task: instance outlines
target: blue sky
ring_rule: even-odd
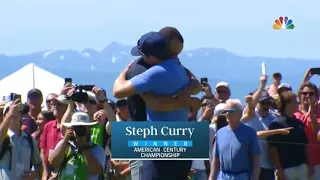
[[[205,47],[223,48],[241,55],[254,56],[310,58],[320,59],[319,43],[320,39],[319,31],[320,25],[320,13],[316,11],[320,4],[320,0],[308,0],[308,3],[300,0],[270,0],[266,1],[248,0],[199,0],[195,1],[169,0],[89,0],[29,0],[25,1],[13,0],[0,0],[0,53],[11,55],[23,54],[48,49],[71,49],[80,50],[84,48],[92,48],[100,50],[113,41],[129,45],[134,45],[139,37],[147,31],[158,30],[164,26],[175,26],[180,30],[185,39],[185,49],[191,49]],[[278,31],[272,29],[273,21],[280,16],[287,16],[292,19],[296,27],[294,30]]]

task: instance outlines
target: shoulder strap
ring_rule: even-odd
[[[11,170],[12,164],[12,153],[11,140],[9,136],[7,134],[2,144],[2,148],[0,154],[0,160],[2,160],[2,159],[6,153],[8,150],[10,154],[9,166],[9,170]]]
[[[7,135],[3,141],[2,146],[0,153],[0,159],[1,161],[4,156],[6,152],[10,147],[11,149],[11,144],[10,137]]]
[[[70,145],[69,146],[67,150],[67,154],[66,154],[64,159],[61,164],[58,173],[57,171],[57,176],[55,177],[59,177],[61,170],[65,167],[69,160],[70,160],[77,154],[74,152],[72,152],[72,149]],[[93,148],[97,146],[96,144],[93,144],[89,147],[92,148]]]
[[[73,150],[71,150],[71,146],[69,145],[67,149],[67,152],[61,164],[56,176],[58,178],[60,175],[61,171],[65,166],[68,162],[75,154],[74,152],[70,152]]]
[[[27,139],[31,150],[30,165],[30,170],[32,167],[33,163],[32,160],[33,162],[34,152],[34,142],[33,144],[32,136],[29,134],[27,134]]]

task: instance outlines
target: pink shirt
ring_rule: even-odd
[[[299,111],[295,113],[296,119],[297,117],[300,121],[301,120],[305,127],[305,132],[308,138],[309,143],[307,147],[308,157],[311,162],[312,165],[320,165],[320,155],[319,157],[320,149],[320,143],[317,139],[317,133],[313,130],[311,121],[310,117],[308,113],[303,113],[300,109]],[[315,116],[318,121],[319,124],[320,122],[320,108],[318,107],[317,107],[315,112]]]
[[[60,130],[60,127],[57,127],[57,122],[58,121],[55,120],[51,121],[46,124],[45,125],[41,135],[40,140],[39,147],[44,150],[44,154],[47,161],[48,159],[50,150],[53,150],[57,144],[63,137]]]

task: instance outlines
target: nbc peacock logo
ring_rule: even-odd
[[[290,19],[286,16],[284,17],[280,16],[279,18],[274,21],[273,27],[275,30],[279,30],[290,29],[290,30],[295,28],[295,27],[292,20]]]

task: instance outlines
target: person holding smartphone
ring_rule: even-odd
[[[0,180],[26,179],[35,179],[39,178],[41,167],[41,163],[40,156],[36,140],[32,136],[21,130],[22,121],[21,112],[21,106],[20,99],[16,99],[18,100],[7,102],[3,110],[4,119],[0,126],[0,142],[1,146],[0,159]]]

